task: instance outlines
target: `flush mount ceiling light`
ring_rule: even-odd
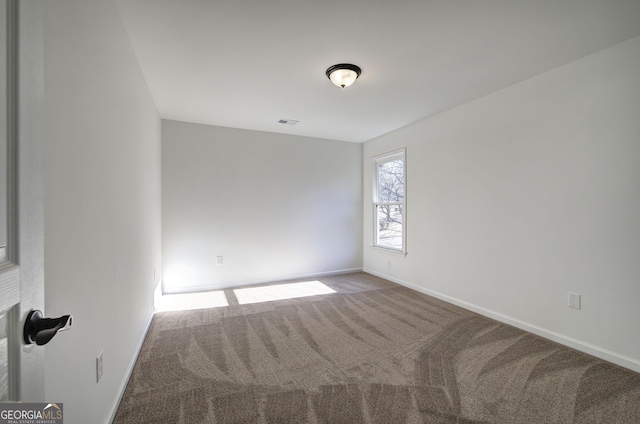
[[[337,64],[330,67],[326,70],[326,74],[329,79],[337,86],[343,88],[347,87],[353,84],[358,77],[360,76],[361,72],[361,68],[355,65],[351,64]]]

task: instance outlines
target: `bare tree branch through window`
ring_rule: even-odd
[[[404,151],[376,160],[375,161],[376,183],[376,192],[375,211],[376,227],[375,242],[376,246],[400,250],[404,250],[403,232],[405,200],[405,164]]]

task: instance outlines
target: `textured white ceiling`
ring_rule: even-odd
[[[214,125],[358,142],[362,142],[521,81],[633,37],[640,35],[640,0],[251,0],[115,0],[161,118]],[[343,90],[331,84],[325,75],[327,67],[340,62],[354,63],[362,68],[363,73],[353,86]],[[299,120],[298,126],[278,124],[280,118]]]

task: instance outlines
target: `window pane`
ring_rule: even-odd
[[[378,165],[378,203],[395,202],[400,203],[404,202],[404,168],[402,159],[396,159],[398,160],[389,161]]]
[[[403,248],[402,236],[403,228],[403,213],[401,205],[377,205],[376,210],[376,220],[377,224],[376,239],[376,245],[402,250]]]

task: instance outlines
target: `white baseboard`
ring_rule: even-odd
[[[153,318],[153,313],[148,321],[144,334],[136,349],[135,354],[131,360],[124,377],[120,385],[118,397],[116,398],[115,402],[112,406],[112,410],[109,418],[104,424],[111,424],[115,418],[118,408],[124,394],[127,385],[142,348],[144,342],[146,338],[152,322]]]
[[[383,278],[414,290],[423,293],[495,320],[518,328],[555,342],[580,351],[598,358],[626,368],[636,372],[640,372],[640,362],[631,358],[616,353],[549,330],[533,325],[478,306],[470,303],[414,284],[370,269],[364,268],[364,272]]]
[[[210,284],[188,287],[179,290],[171,290],[163,291],[162,294],[180,294],[196,292],[201,292],[221,290],[238,287],[269,283],[281,281],[318,278],[326,276],[336,275],[357,272],[362,272],[363,268],[351,268],[349,269],[335,270],[318,273],[308,274],[301,274],[280,276],[276,276],[271,278],[265,279],[235,282],[219,284]]]

